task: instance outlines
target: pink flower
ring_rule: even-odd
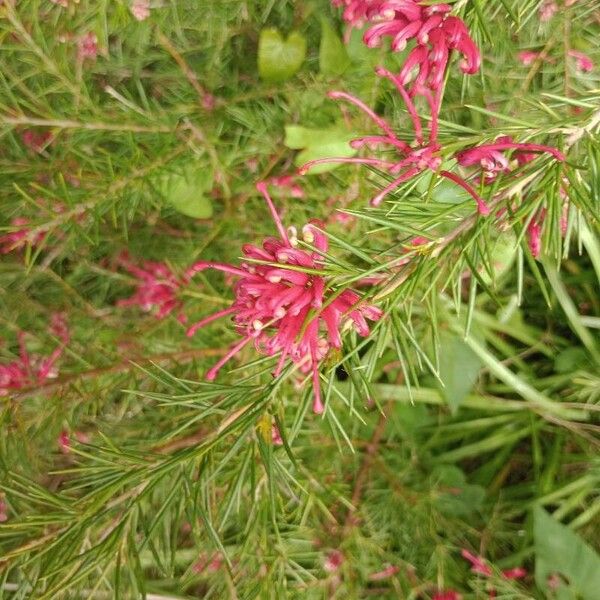
[[[541,251],[542,226],[545,219],[546,210],[542,209],[538,215],[531,220],[527,229],[528,239],[528,243],[532,256],[537,259],[540,255]]]
[[[29,228],[26,226],[30,223],[26,218],[18,217],[11,221],[13,227],[20,228],[10,233],[0,236],[0,254],[7,254],[15,250],[23,249],[27,244],[27,240],[29,233]],[[41,243],[44,239],[46,234],[42,232],[35,236],[31,243],[32,247]]]
[[[137,290],[130,298],[118,301],[117,306],[139,306],[145,313],[156,307],[156,318],[160,319],[164,318],[181,305],[177,297],[177,293],[184,281],[177,278],[166,264],[149,261],[145,261],[140,268],[130,260],[126,252],[117,259],[119,264],[137,278]],[[186,318],[180,314],[179,319],[183,322]]]
[[[431,112],[431,117],[427,141],[425,141],[421,119],[411,98],[397,77],[384,68],[377,68],[378,75],[390,79],[405,103],[415,131],[415,140],[412,146],[397,137],[391,125],[357,98],[344,92],[329,92],[329,98],[345,100],[356,106],[371,118],[382,131],[382,135],[370,135],[352,140],[351,144],[354,148],[384,146],[390,146],[401,156],[396,162],[373,157],[359,158],[327,158],[310,161],[300,168],[300,174],[306,173],[313,165],[332,162],[361,164],[373,166],[388,172],[394,179],[370,201],[372,206],[378,206],[389,193],[405,182],[427,169],[437,172],[442,162],[438,140],[438,119],[441,97],[439,93],[431,94],[428,90],[424,90]],[[443,169],[438,174],[452,181],[467,191],[477,203],[479,214],[486,215],[490,212],[483,200],[471,186],[460,177]]]
[[[463,57],[460,67],[465,73],[473,74],[479,69],[481,60],[479,52],[462,20],[449,14],[451,7],[447,4],[425,5],[413,0],[333,0],[334,6],[344,6],[343,19],[354,27],[360,27],[367,21],[376,23],[366,31],[363,39],[365,44],[370,47],[378,46],[384,37],[390,37],[392,51],[403,51],[411,40],[415,40],[415,47],[411,50],[399,75],[402,86],[407,84],[414,68],[417,68],[418,73],[412,89],[413,93],[421,93],[422,88],[436,90],[441,87],[446,69],[453,50],[458,51]]]
[[[471,571],[475,573],[483,575],[487,577],[492,576],[492,570],[483,557],[475,555],[465,549],[461,550],[461,554],[465,559],[471,563]]]
[[[39,132],[29,129],[28,129],[23,132],[21,137],[24,145],[29,149],[37,153],[42,153],[52,140],[52,134],[49,132],[37,133]]]
[[[574,50],[570,50],[568,54],[576,60],[576,65],[579,70],[583,72],[591,72],[594,68],[593,62],[589,56],[581,52]]]
[[[78,55],[81,60],[96,60],[98,52],[97,37],[95,33],[89,32],[78,38],[77,44],[78,50]]]
[[[271,440],[273,445],[276,446],[283,446],[284,444],[283,440],[280,433],[279,429],[276,424],[272,423],[271,434]]]
[[[0,498],[0,523],[6,522],[8,519],[8,507],[4,499],[5,498]]]
[[[546,22],[552,19],[558,10],[558,4],[552,0],[548,0],[542,4],[539,10],[540,20],[542,22]]]
[[[133,15],[138,21],[142,21],[149,17],[150,13],[150,4],[149,0],[134,0],[133,4],[132,4],[130,9]]]
[[[338,550],[332,550],[326,557],[323,565],[325,570],[330,573],[334,573],[340,568],[344,561],[344,555]]]
[[[204,572],[206,570],[213,573],[218,571],[221,567],[224,561],[223,556],[221,552],[217,552],[209,556],[208,557],[206,553],[202,553],[198,560],[192,568],[194,572],[199,574]]]
[[[445,591],[439,590],[433,595],[432,600],[461,600],[463,595],[454,590],[447,590]]]
[[[550,153],[557,161],[564,161],[566,157],[557,149],[552,147],[534,144],[513,142],[510,137],[502,136],[492,143],[478,146],[460,151],[456,155],[459,164],[464,167],[479,164],[482,169],[485,182],[490,183],[501,173],[506,173],[510,171],[510,164],[508,159],[503,153],[507,150],[515,150],[515,157],[520,167],[534,159],[538,153]]]
[[[280,188],[285,192],[286,192],[293,198],[304,198],[304,191],[301,186],[297,183],[294,175],[283,175],[269,179],[267,183],[276,187]]]
[[[502,576],[506,579],[512,580],[515,579],[521,579],[527,576],[527,572],[524,568],[520,567],[514,568],[502,571]]]
[[[25,342],[25,334],[21,332],[18,336],[20,351],[19,359],[6,364],[0,364],[0,396],[7,396],[10,390],[15,390],[41,383],[47,379],[56,377],[58,373],[56,364],[69,340],[69,333],[66,323],[61,315],[56,314],[52,317],[49,332],[59,338],[60,343],[48,357],[44,357],[37,355],[30,355],[27,350]]]
[[[204,318],[188,329],[188,336],[194,335],[196,331],[218,318],[231,315],[237,330],[243,337],[206,375],[207,380],[213,381],[222,367],[249,342],[253,342],[258,351],[271,356],[280,355],[274,374],[279,375],[288,359],[298,365],[303,372],[312,372],[314,393],[313,410],[320,415],[324,409],[320,396],[319,365],[331,347],[341,348],[341,329],[347,325],[353,326],[362,337],[368,336],[369,330],[366,319],[376,321],[382,316],[381,310],[372,305],[361,303],[360,295],[348,289],[336,295],[329,287],[329,282],[323,270],[323,256],[328,250],[327,238],[318,227],[318,222],[314,221],[303,227],[303,240],[315,247],[315,252],[299,248],[295,228],[290,228],[289,234],[284,228],[266,188],[266,183],[257,183],[257,189],[264,196],[279,234],[279,238],[266,238],[261,248],[247,243],[241,250],[249,260],[238,266],[214,262],[199,262],[190,268],[188,275],[210,268],[235,275],[239,279],[234,287],[235,299],[230,307]]]
[[[521,63],[525,66],[529,66],[540,57],[541,53],[533,51],[520,51],[517,56]]]

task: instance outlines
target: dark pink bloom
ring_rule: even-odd
[[[192,568],[194,572],[199,574],[204,572],[206,570],[213,573],[218,571],[221,567],[224,561],[223,556],[220,551],[208,556],[206,553],[202,553],[198,560]]]
[[[27,240],[29,233],[28,220],[21,217],[16,217],[10,224],[17,229],[0,237],[0,254],[6,254],[15,250],[19,250],[23,248],[27,245]],[[35,236],[31,243],[32,247],[41,243],[45,237],[46,233],[42,232]]]
[[[530,222],[527,229],[528,239],[528,243],[532,256],[537,259],[540,255],[541,251],[541,243],[543,222],[545,221],[546,210],[542,209],[539,214],[534,217]]]
[[[0,498],[0,523],[5,522],[8,520],[8,507],[6,503],[3,498]]]
[[[465,559],[471,563],[471,571],[475,573],[483,575],[487,577],[492,576],[492,570],[483,557],[475,555],[465,549],[461,550],[461,554]]]
[[[433,595],[432,600],[461,600],[463,595],[454,590],[448,590],[444,591],[440,590]]]
[[[517,56],[521,63],[525,66],[529,66],[538,59],[541,53],[533,51],[520,51]]]
[[[157,318],[162,319],[181,306],[177,296],[179,289],[184,282],[176,276],[166,264],[150,261],[143,262],[141,267],[133,263],[129,258],[127,253],[123,253],[118,260],[119,265],[124,268],[137,278],[137,289],[132,297],[117,302],[117,306],[139,306],[142,310],[147,312],[155,308]],[[183,322],[186,318],[180,314],[179,319]]]
[[[271,434],[271,440],[273,445],[276,446],[283,446],[284,444],[283,440],[280,433],[279,429],[276,424],[272,423]]]
[[[81,36],[80,36],[77,42],[78,51],[78,55],[81,60],[87,60],[85,59],[94,60],[97,58],[98,51],[97,36],[93,32],[89,32]]]
[[[371,581],[381,581],[393,576],[400,571],[400,567],[396,565],[390,565],[381,571],[370,574],[367,578]]]
[[[575,59],[577,68],[583,72],[591,72],[594,68],[593,62],[589,56],[581,52],[574,50],[570,50],[569,55]]]
[[[69,333],[63,317],[57,314],[52,316],[49,332],[59,338],[60,343],[48,357],[44,357],[37,355],[30,355],[27,350],[25,340],[25,334],[21,332],[18,336],[20,351],[19,359],[6,364],[0,364],[0,396],[6,396],[12,390],[17,390],[40,383],[50,378],[55,378],[58,374],[56,364],[69,340]]]
[[[433,95],[427,91],[425,92],[431,111],[431,120],[429,125],[428,140],[425,141],[421,119],[410,96],[397,77],[385,69],[379,67],[376,73],[391,80],[405,103],[415,131],[415,144],[410,145],[397,137],[391,125],[357,98],[344,92],[329,92],[331,99],[342,99],[354,104],[372,119],[382,131],[382,135],[370,135],[355,139],[350,143],[354,148],[384,146],[392,147],[399,155],[399,161],[383,160],[375,157],[355,158],[327,158],[310,161],[300,168],[300,173],[306,173],[313,165],[330,162],[362,164],[376,167],[388,172],[394,179],[370,201],[373,206],[378,206],[389,193],[405,182],[427,169],[437,172],[442,162],[439,143],[437,142],[439,105],[440,97],[437,92]],[[468,191],[477,204],[479,213],[485,216],[490,212],[483,200],[471,186],[459,176],[444,170],[438,173]]]
[[[304,198],[304,191],[300,185],[296,181],[296,177],[293,175],[283,175],[269,179],[267,183],[276,187],[281,188],[284,192],[288,194],[293,198]]]
[[[502,574],[505,579],[511,579],[509,580],[517,579],[521,579],[527,576],[527,572],[523,567],[519,567],[514,568],[502,571]]]
[[[411,93],[420,95],[423,89],[435,90],[440,89],[452,51],[457,51],[464,57],[460,66],[464,73],[473,74],[479,69],[481,60],[479,52],[462,20],[450,14],[451,6],[447,4],[426,5],[414,0],[333,0],[334,6],[344,6],[343,19],[354,27],[359,27],[368,22],[374,23],[366,32],[363,39],[367,46],[372,47],[379,45],[383,37],[391,38],[391,47],[393,51],[403,51],[411,40],[416,44],[409,54],[399,75],[401,85],[407,85],[414,69],[418,70]]]
[[[52,140],[52,134],[49,132],[45,132],[41,133],[30,129],[27,129],[22,133],[21,138],[24,145],[29,149],[37,153],[41,153]]]
[[[71,442],[69,434],[66,430],[62,430],[60,434],[58,440],[58,446],[62,453],[66,454],[70,453],[71,449]]]
[[[247,244],[241,249],[248,260],[238,266],[214,262],[198,262],[188,271],[188,275],[210,268],[234,275],[239,279],[234,287],[235,299],[230,307],[204,318],[188,330],[189,336],[212,321],[225,316],[232,316],[237,330],[243,337],[206,375],[207,380],[214,380],[221,368],[248,343],[253,342],[258,351],[271,356],[280,355],[274,374],[278,375],[289,358],[304,372],[312,372],[314,395],[313,408],[316,413],[322,413],[324,408],[321,400],[319,380],[319,365],[331,347],[341,348],[341,329],[351,323],[361,336],[368,336],[369,330],[366,319],[376,321],[382,316],[381,310],[372,305],[361,303],[360,295],[349,289],[333,295],[327,276],[318,274],[323,268],[323,256],[328,250],[327,238],[319,228],[320,224],[314,221],[303,227],[303,240],[315,247],[314,251],[299,248],[295,230],[286,231],[267,191],[265,183],[259,183],[256,188],[264,195],[279,234],[279,238],[267,238],[261,247]]]
[[[524,143],[514,143],[510,137],[502,136],[492,143],[478,146],[461,151],[456,154],[457,161],[461,166],[466,167],[477,164],[483,169],[483,176],[486,183],[492,182],[499,174],[510,172],[510,162],[503,152],[514,149],[517,162],[521,166],[531,161],[540,153],[547,153],[553,156],[557,161],[564,161],[565,157],[558,149],[543,145]]]
[[[215,107],[217,102],[217,98],[212,94],[208,92],[204,92],[201,103],[203,108],[207,111],[212,111]]]
[[[332,573],[336,572],[340,568],[344,561],[344,555],[338,550],[332,550],[325,559],[324,564],[324,568],[327,572]]]

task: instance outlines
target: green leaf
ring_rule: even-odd
[[[483,505],[483,501],[485,497],[485,490],[482,486],[469,484],[467,483],[466,478],[462,470],[456,466],[443,464],[435,468],[432,474],[432,478],[434,481],[434,487],[437,487],[439,495],[435,499],[435,503],[440,511],[444,514],[451,516],[465,516],[471,514],[479,509]]]
[[[584,600],[597,600],[600,587],[600,555],[576,533],[556,520],[540,507],[535,507],[534,512],[534,544],[536,557],[535,576],[536,582],[539,587],[549,593],[548,577],[554,574],[559,574],[565,577],[566,581],[561,584],[562,597],[575,599],[580,598]]]
[[[318,129],[313,129],[295,125],[287,125],[285,129],[285,135],[284,144],[291,149],[302,150],[296,158],[295,163],[299,167],[309,161],[324,158],[351,157],[356,154],[356,150],[349,145],[349,141],[357,136],[353,133],[340,128]],[[339,163],[332,163],[313,166],[308,174],[315,174],[327,172],[337,167]]]
[[[285,41],[279,31],[275,29],[263,29],[260,34],[258,53],[258,68],[260,76],[264,80],[274,82],[281,82],[291,78],[300,68],[306,56],[306,38],[298,32],[292,32]]]
[[[512,231],[507,231],[494,240],[490,240],[491,249],[489,253],[491,258],[491,269],[494,273],[494,277],[496,281],[504,275],[508,273],[515,261],[518,247],[516,239]],[[482,280],[488,285],[492,285],[492,279],[487,269],[481,267],[479,270]]]
[[[463,401],[471,391],[476,383],[478,374],[483,364],[479,357],[458,337],[449,332],[442,332],[440,336],[439,376],[444,385],[440,390],[452,412],[456,412]]]
[[[320,72],[327,76],[339,76],[348,68],[350,61],[345,46],[327,19],[323,18],[321,21],[321,39],[319,53],[319,64]]]
[[[204,194],[212,188],[213,182],[213,173],[210,168],[200,167],[190,163],[179,172],[164,174],[156,181],[156,187],[174,208],[179,212],[187,216],[198,219],[208,219],[214,214],[211,199]]]
[[[584,349],[580,347],[571,347],[562,351],[555,357],[554,364],[554,369],[557,373],[564,374],[571,374],[581,368],[588,368],[591,366],[587,355]]]

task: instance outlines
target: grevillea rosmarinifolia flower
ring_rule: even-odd
[[[408,83],[412,71],[416,68],[418,72],[412,87],[412,92],[418,94],[424,89],[437,90],[441,87],[447,66],[453,51],[457,51],[463,58],[460,64],[461,70],[469,75],[478,71],[481,61],[479,51],[469,34],[467,27],[461,19],[449,14],[452,7],[447,4],[433,4],[411,0],[333,0],[333,6],[344,6],[343,19],[354,27],[362,27],[366,22],[370,24],[363,38],[366,45],[372,47],[379,45],[383,38],[391,38],[391,49],[396,52],[403,51],[410,42],[414,41],[415,45],[409,53],[399,75],[399,79],[404,86]]]
[[[302,237],[306,243],[313,246],[314,250],[300,248],[294,227],[286,231],[268,193],[266,183],[257,183],[257,190],[264,196],[279,234],[279,238],[270,237],[265,239],[261,247],[247,244],[241,249],[247,259],[238,266],[215,262],[198,262],[187,271],[189,275],[211,268],[238,277],[233,289],[236,298],[229,307],[206,317],[189,328],[188,335],[192,336],[201,328],[220,317],[231,316],[238,332],[243,337],[206,374],[207,380],[214,380],[222,366],[251,341],[260,353],[279,357],[274,375],[278,375],[288,360],[293,361],[305,373],[312,372],[314,393],[313,408],[315,413],[322,413],[324,408],[321,398],[319,379],[319,365],[331,348],[340,348],[342,344],[341,334],[344,328],[352,326],[363,337],[370,333],[366,318],[375,322],[383,314],[379,308],[363,302],[357,293],[348,289],[336,293],[329,286],[329,280],[323,269],[323,256],[328,252],[328,242],[320,223],[313,221],[302,228]]]

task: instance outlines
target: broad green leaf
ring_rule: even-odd
[[[296,158],[295,163],[299,167],[309,161],[324,158],[351,157],[356,154],[356,150],[349,145],[349,141],[356,137],[355,134],[339,128],[319,129],[313,129],[295,125],[287,125],[285,129],[285,137],[284,144],[291,149],[302,150]],[[330,163],[315,166],[310,169],[309,174],[315,174],[327,172],[337,167],[339,163]]]
[[[491,249],[490,253],[491,257],[491,268],[494,273],[494,277],[496,281],[510,270],[516,258],[517,251],[518,247],[516,242],[516,238],[511,231],[507,231],[494,240],[490,240]],[[479,272],[483,281],[487,284],[491,284],[492,280],[487,269],[482,267]]]
[[[562,351],[555,357],[554,364],[554,369],[557,373],[566,374],[571,374],[581,368],[588,368],[591,366],[587,355],[584,349],[580,347],[571,347]]]
[[[458,337],[450,332],[444,331],[440,336],[439,376],[444,385],[440,390],[452,412],[456,412],[464,399],[468,396],[476,382],[478,374],[483,364],[477,355]]]
[[[258,68],[260,76],[264,80],[274,82],[281,82],[291,78],[300,68],[306,56],[306,38],[298,32],[292,32],[285,41],[279,31],[275,29],[263,29],[260,34],[258,53]]]
[[[350,61],[345,46],[327,19],[323,18],[321,21],[321,37],[319,53],[319,64],[320,72],[327,76],[337,76],[342,74],[348,68]]]
[[[453,465],[440,465],[432,472],[432,477],[434,485],[437,489],[439,494],[435,499],[435,503],[440,511],[445,514],[451,516],[465,516],[471,514],[476,511],[482,506],[485,495],[485,489],[481,486],[467,483],[466,478],[461,469]]]
[[[540,507],[535,507],[534,512],[534,545],[536,558],[535,573],[536,584],[543,590],[549,593],[548,579],[551,575],[558,574],[563,576],[565,580],[561,586],[562,597],[566,598],[588,600],[597,600],[600,589],[600,557],[593,548],[589,545],[576,533],[556,520]]]
[[[174,208],[179,212],[190,217],[200,219],[209,219],[213,213],[213,207],[210,198],[205,195],[213,185],[213,173],[210,168],[200,167],[190,163],[178,172],[164,174],[156,181],[156,187]]]

